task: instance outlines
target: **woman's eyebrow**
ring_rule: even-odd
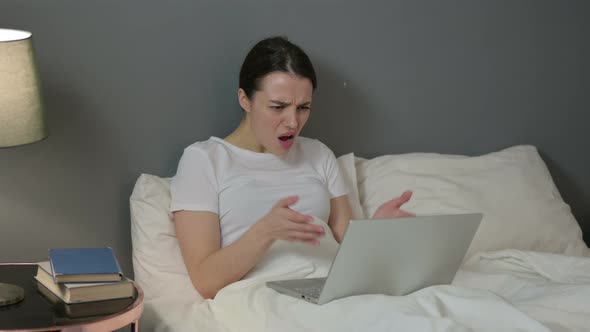
[[[270,102],[277,104],[281,106],[287,106],[291,104],[290,102],[286,102],[278,100],[270,100]]]
[[[288,106],[292,104],[290,102],[286,102],[278,100],[270,100],[270,102],[274,103],[281,106]],[[309,101],[302,103],[297,106],[307,106],[312,103]]]

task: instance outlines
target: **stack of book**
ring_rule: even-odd
[[[128,298],[134,296],[135,288],[131,280],[123,276],[119,265],[110,247],[104,248],[77,248],[49,249],[49,261],[39,262],[35,278],[39,285],[39,291],[50,299],[58,298],[66,304],[83,303]]]

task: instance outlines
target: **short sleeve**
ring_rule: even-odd
[[[333,152],[326,146],[322,143],[321,145],[322,149],[322,155],[324,159],[324,169],[327,183],[331,198],[342,196],[348,194],[348,189],[345,182],[340,170],[339,165],[335,156]]]
[[[217,180],[212,161],[206,150],[197,146],[192,146],[185,149],[179,163],[176,175],[172,178],[171,185],[171,204],[170,209],[172,212],[181,210],[196,211],[207,211],[219,214]]]

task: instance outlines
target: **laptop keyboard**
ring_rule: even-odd
[[[296,291],[306,296],[307,297],[314,298],[318,299],[323,288],[322,286],[317,286],[315,287],[309,287],[295,288]]]

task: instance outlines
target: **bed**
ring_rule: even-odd
[[[580,227],[558,191],[544,163],[535,147],[522,145],[478,156],[447,155],[428,153],[385,155],[370,159],[360,158],[351,153],[338,157],[339,166],[350,188],[349,198],[355,219],[370,216],[382,202],[410,188],[414,191],[413,199],[404,207],[418,215],[451,213],[482,212],[484,217],[452,285],[431,286],[406,296],[364,295],[345,298],[320,306],[279,294],[263,285],[266,280],[325,276],[338,246],[329,231],[318,248],[278,241],[258,265],[242,280],[223,288],[213,300],[205,300],[193,289],[183,262],[168,209],[170,201],[169,179],[143,173],[136,182],[130,201],[135,281],[145,290],[145,307],[140,326],[145,331],[482,331],[590,331],[590,251],[583,240]]]

